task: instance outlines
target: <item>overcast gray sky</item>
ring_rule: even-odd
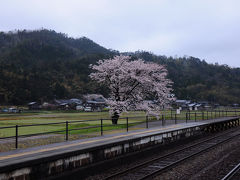
[[[25,29],[32,30],[42,28],[46,28],[65,33],[72,37],[78,37],[85,36],[105,47],[121,51],[128,51],[147,50],[159,55],[175,56],[181,56],[185,55],[198,57],[212,63],[226,64],[236,67],[240,67],[240,0],[2,0],[0,7],[0,31],[8,31],[16,29]]]

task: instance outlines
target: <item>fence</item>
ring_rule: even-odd
[[[0,127],[0,130],[12,129],[16,132],[11,136],[6,136],[0,137],[0,139],[15,139],[15,148],[18,149],[19,138],[31,137],[36,136],[50,134],[64,134],[66,142],[69,140],[69,136],[73,131],[84,132],[92,129],[96,132],[99,132],[102,137],[105,131],[111,130],[118,129],[124,130],[128,132],[130,127],[133,127],[137,125],[142,128],[149,128],[153,122],[157,122],[158,124],[163,126],[167,124],[176,124],[180,122],[195,122],[199,120],[216,119],[216,118],[232,116],[240,116],[240,111],[229,111],[223,110],[219,111],[215,111],[191,112],[186,112],[179,114],[173,113],[173,110],[169,113],[162,114],[159,120],[155,117],[151,116],[147,116],[129,117],[119,118],[119,124],[115,125],[111,124],[111,119],[104,119],[88,120],[74,121],[70,121],[51,123],[36,124],[22,125],[9,126],[5,127]],[[24,134],[20,134],[20,129],[25,128],[29,128],[41,126],[49,126],[58,125],[63,129],[53,131]],[[78,124],[92,122],[98,122],[98,125],[87,125],[83,127],[78,128],[74,128],[74,124]]]

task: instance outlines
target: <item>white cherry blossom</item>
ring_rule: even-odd
[[[110,96],[106,99],[106,103],[110,106],[110,112],[112,116],[113,123],[116,124],[120,114],[123,112],[126,112],[130,110],[145,110],[148,114],[152,112],[159,112],[162,107],[167,104],[171,101],[171,97],[168,96],[171,94],[171,86],[172,82],[167,78],[167,72],[166,68],[162,65],[150,62],[146,62],[141,59],[133,60],[128,56],[120,55],[110,59],[99,60],[96,65],[90,65],[90,67],[94,72],[90,74],[90,78],[100,83],[105,83],[110,90]],[[150,99],[152,101],[145,101]]]

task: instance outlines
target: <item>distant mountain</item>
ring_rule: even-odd
[[[223,105],[228,105],[236,103],[240,104],[240,68],[231,68],[226,65],[213,64],[209,64],[204,61],[194,57],[189,57],[175,58],[163,56],[157,56],[148,52],[136,52],[135,55],[136,57],[140,57],[147,61],[151,61],[163,64],[167,67],[170,79],[174,82],[173,88],[177,98],[182,99],[186,99],[196,101],[208,101],[212,103],[219,103]]]
[[[91,93],[101,93],[106,96],[109,94],[106,88],[98,85],[91,81],[88,76],[90,72],[89,64],[94,64],[97,60],[112,57],[120,52],[107,49],[84,37],[76,39],[68,37],[67,35],[44,29],[36,31],[19,31],[6,33],[0,31],[0,104],[24,104],[31,101],[47,101],[56,98],[78,97],[82,94]],[[209,64],[197,58],[191,57],[175,58],[163,56],[158,56],[148,52],[140,51],[142,52],[125,52],[124,54],[132,56],[132,58],[142,58],[147,61],[151,61],[166,65],[169,72],[169,78],[173,80],[174,84],[174,92],[178,98],[196,100],[206,100],[212,102],[224,104],[240,103],[240,68],[231,68],[225,65]]]
[[[12,33],[6,33],[0,32],[0,55],[1,61],[16,62],[16,60],[22,65],[30,65],[33,61],[35,62],[53,60],[59,59],[64,60],[72,59],[73,58],[86,56],[90,54],[105,54],[107,55],[112,54],[109,50],[95,43],[91,40],[85,37],[75,39],[67,37],[67,35],[60,33],[56,33],[55,31],[43,30],[37,31],[19,31]]]
[[[98,86],[93,85],[93,83],[89,81],[88,74],[90,73],[88,68],[89,64],[94,63],[99,59],[111,57],[115,53],[95,43],[91,40],[85,37],[74,39],[68,37],[64,34],[53,31],[45,30],[40,30],[38,31],[21,31],[6,33],[0,32],[0,39],[0,103],[23,104],[30,101],[42,100],[41,101],[58,98],[70,97],[89,92],[95,92],[96,89],[101,92]]]

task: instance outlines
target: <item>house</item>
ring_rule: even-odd
[[[181,109],[188,109],[188,104],[189,104],[192,102],[188,100],[176,100],[174,103],[177,108],[180,108],[181,106]]]
[[[40,103],[36,102],[31,102],[27,104],[29,105],[28,106],[29,110],[38,110],[42,109],[42,107]]]
[[[239,106],[239,104],[235,103],[231,105],[233,108],[238,108]]]
[[[197,103],[190,103],[192,104],[188,104],[189,110],[191,111],[195,110],[196,111],[200,109],[201,109],[202,105],[203,104]]]
[[[70,102],[70,104],[74,105],[72,104],[76,105],[74,106],[81,105],[83,104],[82,100],[75,98],[74,98],[70,99],[71,104]]]
[[[71,98],[73,99],[67,99],[53,100],[55,101],[55,105],[60,109],[77,109],[77,105],[78,106],[82,105],[82,100],[75,98]]]
[[[21,113],[21,110],[17,108],[12,107],[8,109],[8,112],[11,113]]]
[[[46,102],[45,101],[42,105],[42,109],[49,110],[53,110],[57,109],[57,105]]]
[[[188,107],[190,111],[195,110],[196,103],[190,103],[192,104],[188,104]]]
[[[105,102],[93,101],[86,101],[85,106],[86,107],[91,107],[92,111],[102,111],[106,105]]]
[[[195,110],[197,110],[201,109],[202,105],[202,104],[197,103],[195,106]]]
[[[106,105],[106,102],[104,97],[102,96],[104,95],[96,94],[86,94],[88,95],[84,95],[84,107],[91,107],[91,110],[94,111],[102,111]]]

